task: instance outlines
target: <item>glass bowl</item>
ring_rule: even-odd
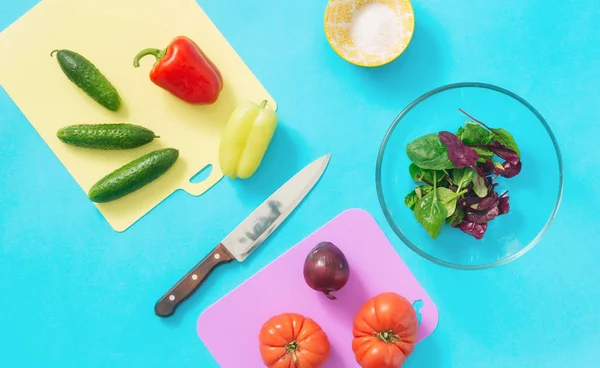
[[[381,145],[377,161],[376,182],[379,201],[386,219],[399,238],[411,249],[428,260],[444,266],[460,269],[482,269],[505,264],[523,255],[537,243],[546,231],[556,214],[560,204],[563,188],[563,164],[556,138],[545,120],[537,110],[520,96],[496,86],[480,83],[458,83],[437,88],[420,97],[406,107],[397,117],[389,129]],[[406,147],[409,142],[423,135],[444,130],[455,132],[469,119],[460,112],[459,107],[492,128],[503,128],[512,133],[521,151],[522,170],[520,174],[510,179],[499,177],[497,191],[500,195],[506,189],[510,198],[510,212],[490,221],[483,239],[478,240],[456,228],[446,225],[434,241],[416,219],[412,211],[404,203],[404,197],[416,187],[408,171],[410,163],[406,153]]]

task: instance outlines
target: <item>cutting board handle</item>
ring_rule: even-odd
[[[222,172],[218,164],[213,163],[206,166],[192,177],[189,181],[182,183],[181,188],[191,195],[198,196],[205,192],[217,183],[223,178]],[[196,176],[206,170],[210,170],[207,177],[200,181],[196,182],[192,181]]]
[[[217,265],[231,262],[234,258],[232,254],[220,243],[218,246],[195,266],[165,294],[158,301],[155,306],[155,314],[160,317],[167,317],[173,314],[176,308],[195,291]]]

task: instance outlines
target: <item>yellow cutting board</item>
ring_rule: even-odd
[[[176,190],[182,189],[194,196],[202,194],[223,177],[218,162],[218,146],[225,123],[236,105],[243,100],[268,100],[271,108],[276,110],[276,103],[215,26],[194,0],[43,0],[38,5],[0,34],[0,84],[86,193],[96,181],[115,169],[144,154],[159,148],[172,147],[180,150],[180,159],[165,175],[134,193],[109,203],[94,204],[116,231],[124,231]],[[151,82],[148,75],[154,61],[153,57],[145,57],[137,69],[132,66],[133,57],[144,48],[165,48],[172,39],[181,34],[195,40],[221,71],[224,79],[224,87],[217,102],[213,105],[195,106],[180,100]],[[102,151],[69,146],[55,138],[59,128],[69,124],[125,122],[146,126],[161,137],[150,144],[132,150],[120,151]],[[55,49],[70,49],[88,57],[113,84],[121,95],[123,105],[117,113],[105,109],[67,79],[50,51]],[[213,167],[209,177],[198,184],[189,180],[209,164]]]

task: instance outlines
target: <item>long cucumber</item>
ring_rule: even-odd
[[[109,150],[119,150],[136,148],[151,142],[157,137],[153,131],[138,125],[123,123],[110,123],[108,124],[84,124],[67,126],[58,130],[57,137],[64,143],[80,147]]]
[[[97,203],[103,203],[113,201],[129,194],[139,189],[157,179],[171,168],[177,160],[179,156],[179,151],[172,148],[167,148],[154,151],[134,160],[100,179],[90,190],[88,194],[89,199]]]

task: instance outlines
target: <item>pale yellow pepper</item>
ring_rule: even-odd
[[[225,128],[219,147],[219,161],[223,174],[233,179],[238,178],[246,179],[253,175],[260,165],[273,136],[278,122],[278,117],[276,112],[266,107],[267,101],[263,101],[260,105],[252,102],[246,102],[239,105],[232,113]]]

